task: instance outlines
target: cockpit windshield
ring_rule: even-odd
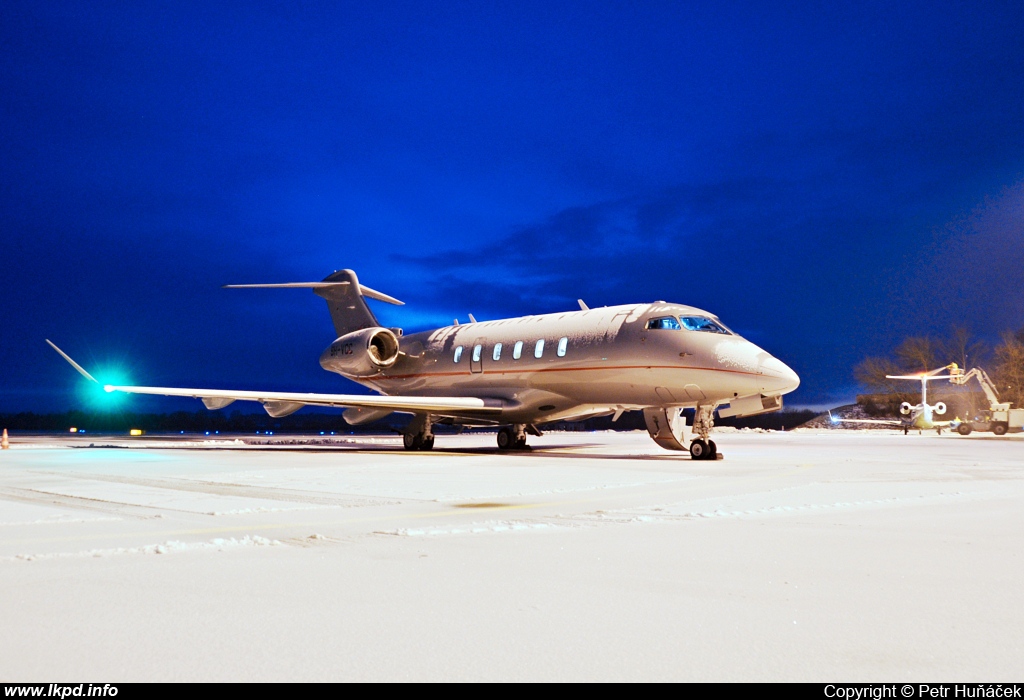
[[[651,318],[646,325],[647,329],[677,330],[681,330],[681,327],[675,317],[669,316],[670,317]]]
[[[683,316],[679,319],[684,328],[688,330],[695,331],[710,332],[724,334],[731,334],[731,332],[721,324],[709,318],[700,316]]]

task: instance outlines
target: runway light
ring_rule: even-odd
[[[75,427],[71,427],[69,431],[71,433],[77,433],[78,431],[79,430]]]
[[[144,430],[138,429],[130,429],[130,435],[133,436],[139,436],[143,435]]]

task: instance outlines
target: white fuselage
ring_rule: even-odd
[[[627,305],[448,326],[401,337],[401,354],[395,364],[371,377],[351,377],[335,367],[329,347],[320,358],[322,366],[387,395],[420,396],[463,396],[501,401],[501,415],[477,419],[470,413],[447,413],[465,423],[540,423],[650,407],[679,407],[723,404],[748,395],[782,395],[796,389],[800,380],[789,367],[752,343],[735,334],[680,329],[648,328],[648,320],[661,317],[714,316],[694,307],[658,302],[651,304]],[[537,342],[543,340],[543,347],[538,353]]]

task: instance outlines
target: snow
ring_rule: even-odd
[[[0,610],[0,676],[12,681],[279,680],[720,680],[871,681],[952,676],[965,682],[1020,676],[1024,668],[1024,435],[908,435],[879,431],[799,430],[785,433],[723,430],[715,436],[725,460],[703,463],[660,449],[643,433],[549,433],[524,453],[498,453],[493,434],[439,435],[433,453],[406,453],[392,437],[245,440],[12,437],[12,449],[0,453]]]

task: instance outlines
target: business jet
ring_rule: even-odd
[[[409,450],[432,450],[435,424],[498,427],[497,442],[501,450],[525,448],[528,434],[540,437],[543,424],[611,415],[615,421],[626,411],[642,409],[649,434],[660,447],[689,452],[693,459],[720,459],[715,442],[710,438],[715,416],[746,416],[782,409],[782,395],[798,388],[799,376],[781,361],[727,328],[716,316],[694,307],[663,302],[590,308],[580,299],[580,310],[491,321],[462,323],[407,335],[401,329],[381,326],[365,299],[400,305],[404,303],[361,284],[353,270],[339,270],[319,282],[224,285],[228,288],[308,288],[326,301],[338,337],[320,355],[321,367],[376,391],[378,395],[323,394],[105,385],[105,391],[199,398],[209,410],[221,409],[237,401],[258,401],[271,417],[284,417],[306,406],[344,407],[343,419],[351,425],[367,424],[397,412],[414,416],[404,430],[404,447]],[[46,341],[85,377],[97,381],[52,342]],[[682,408],[694,408],[689,446]]]
[[[889,425],[902,429],[906,436],[912,428],[921,432],[934,429],[940,435],[943,428],[957,427],[959,420],[936,420],[935,415],[942,416],[948,411],[945,403],[940,401],[933,405],[929,404],[927,398],[927,382],[941,379],[953,379],[960,374],[957,364],[953,364],[927,372],[911,375],[885,375],[890,379],[921,381],[921,403],[913,405],[905,401],[900,406],[901,420],[879,419],[848,419],[836,417],[829,412],[830,419],[834,423],[844,422],[851,423]],[[944,376],[941,372],[951,372]]]

